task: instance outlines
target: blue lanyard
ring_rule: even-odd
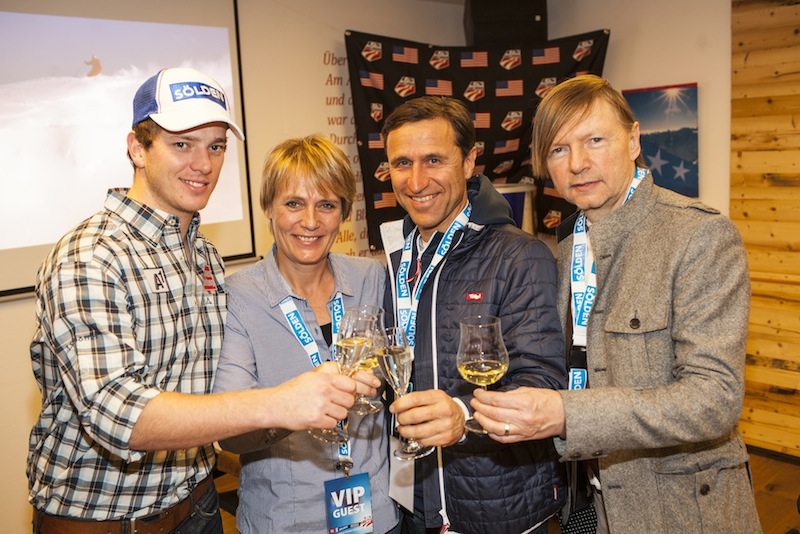
[[[318,345],[311,334],[294,302],[294,296],[290,295],[281,301],[279,305],[294,335],[307,354],[312,364],[315,368],[322,363],[319,353]],[[344,312],[343,300],[341,291],[337,291],[333,299],[331,308],[332,314],[332,321],[333,343],[337,340],[340,323]],[[350,453],[350,440],[339,444],[338,450],[339,462],[352,464]],[[342,427],[343,421],[338,421],[337,426]]]
[[[587,223],[585,215],[582,211],[575,220],[574,231],[571,270],[571,302],[573,322],[573,345],[585,347],[587,342],[587,329],[589,316],[597,294],[596,273],[596,268],[592,248],[589,241]],[[646,168],[637,168],[624,202],[629,200],[639,185],[649,172]]]
[[[290,295],[281,301],[279,305],[295,337],[307,354],[313,366],[316,367],[322,363],[319,353],[318,345],[309,331],[307,326],[295,304],[293,297]],[[343,303],[341,291],[337,291],[334,297],[332,307],[332,323],[333,341],[335,345],[338,334],[339,324],[343,315]]]
[[[413,288],[409,285],[408,274],[410,269],[412,257],[412,251],[417,233],[417,227],[406,237],[396,278],[397,307],[399,324],[404,328],[411,348],[415,345],[416,318],[419,301],[425,284],[449,251],[451,247],[455,233],[468,223],[471,212],[471,205],[468,201],[464,208],[453,221],[445,232],[429,265],[422,276],[415,279],[415,284]]]

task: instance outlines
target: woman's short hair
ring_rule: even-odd
[[[349,216],[356,194],[355,177],[348,158],[338,146],[324,137],[315,134],[300,138],[289,139],[276,146],[267,156],[263,165],[260,195],[260,205],[264,212],[271,206],[278,191],[291,180],[301,177],[307,180],[317,190],[331,193],[340,198],[342,209],[342,221]]]

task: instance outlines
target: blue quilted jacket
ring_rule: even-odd
[[[510,389],[521,386],[563,389],[566,385],[563,337],[556,308],[556,265],[547,245],[515,227],[508,204],[485,176],[475,176],[468,183],[468,196],[473,208],[469,224],[455,235],[454,245],[424,288],[418,310],[413,382],[416,390],[439,388],[468,405],[475,387],[461,378],[456,367],[460,317],[484,314],[499,316],[510,359],[508,373],[491,388]],[[562,472],[551,440],[504,445],[485,437],[469,434],[460,443],[441,449],[441,462],[437,453],[417,461],[417,484],[421,483],[427,527],[442,526],[442,509],[453,530],[462,534],[495,533],[520,533],[548,518],[562,507],[565,495]],[[394,277],[400,258],[400,250],[384,242],[391,268],[387,280],[387,311],[393,309]],[[403,237],[415,229],[408,216],[403,223]],[[440,474],[444,483],[444,511],[439,482]]]

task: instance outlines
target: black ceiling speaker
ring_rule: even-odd
[[[511,44],[535,44],[547,41],[547,7],[546,0],[465,0],[464,23],[467,46],[487,46]]]

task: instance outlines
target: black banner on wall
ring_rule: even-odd
[[[539,100],[561,80],[583,73],[601,75],[610,34],[608,29],[552,40],[535,45],[476,47],[445,47],[347,30],[345,36],[359,157],[363,177],[369,244],[372,249],[382,249],[378,226],[383,222],[404,217],[405,211],[397,204],[389,179],[389,172],[380,131],[385,117],[396,107],[407,100],[426,95],[452,96],[465,102],[476,126],[478,154],[475,171],[486,174],[494,183],[513,183],[530,174],[530,124]]]

